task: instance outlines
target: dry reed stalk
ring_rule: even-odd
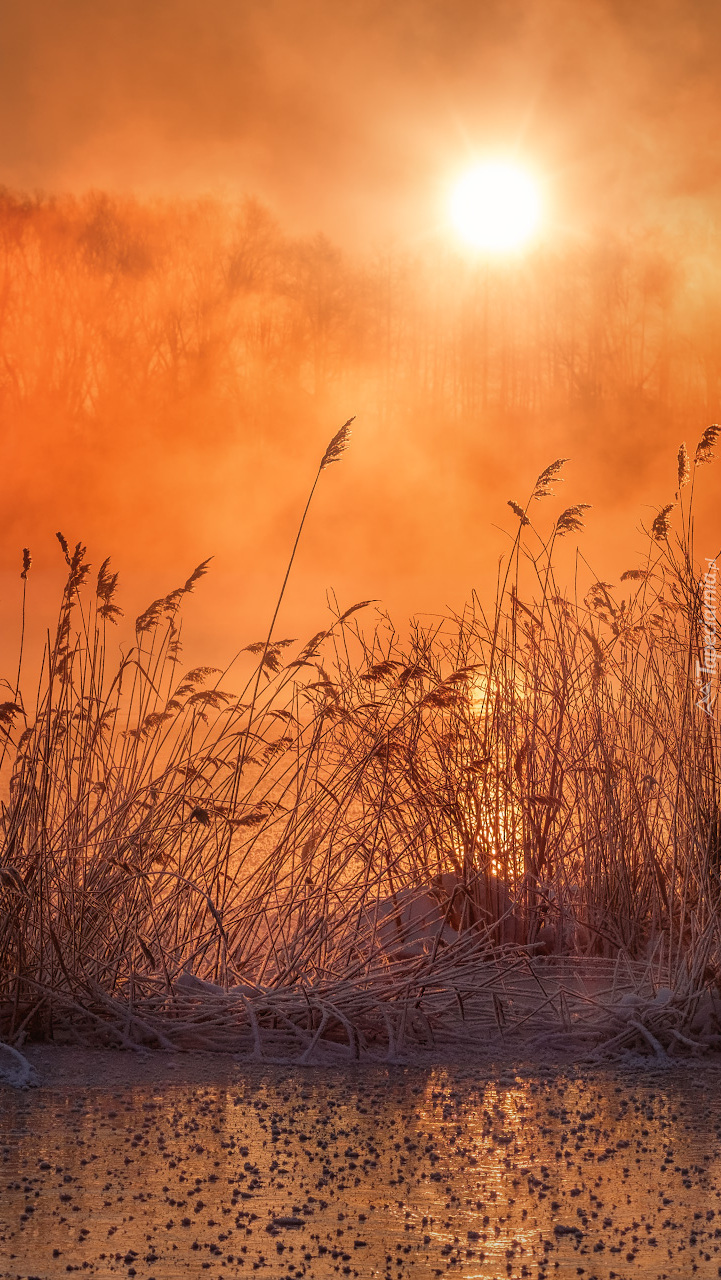
[[[695,706],[694,662],[703,645],[689,499],[675,543],[664,506],[649,535],[645,566],[622,575],[621,591],[592,578],[583,601],[566,598],[556,585],[554,537],[579,532],[585,503],[566,508],[544,541],[515,503],[519,524],[491,617],[474,598],[464,612],[401,638],[386,619],[367,635],[353,605],[296,652],[272,636],[287,576],[266,641],[249,649],[259,660],[238,696],[219,686],[227,674],[203,666],[177,676],[179,610],[208,563],[139,616],[134,650],[113,661],[106,626],[120,618],[116,577],[105,560],[88,602],[85,550],[58,537],[69,570],[53,639],[49,639],[33,713],[20,691],[0,709],[7,764],[0,861],[0,1033],[7,1038],[58,1035],[185,1048],[202,1043],[271,1058],[386,1053],[393,1058],[415,1045],[544,1034],[560,1045],[575,1035],[601,1053],[640,1045],[657,1055],[715,1047],[721,1030],[713,1005],[721,971],[719,724]],[[453,944],[437,930],[412,948],[390,945],[382,923],[390,901],[399,918],[452,872],[459,888],[438,902],[444,926],[460,925]],[[531,497],[550,497],[562,462],[540,473]],[[329,444],[316,477],[342,454],[349,424]],[[719,430],[706,429],[694,462],[707,462]]]

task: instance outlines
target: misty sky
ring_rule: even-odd
[[[478,151],[501,148],[530,161],[548,180],[555,229],[582,234],[587,227],[675,221],[693,206],[703,215],[719,208],[721,116],[718,70],[721,47],[721,9],[709,0],[535,0],[397,0],[390,6],[375,0],[129,0],[113,5],[92,0],[27,0],[3,7],[0,82],[0,182],[27,189],[121,188],[150,193],[251,192],[266,200],[289,229],[325,232],[351,247],[392,237],[422,241],[442,223],[445,185]]]
[[[446,202],[451,183],[476,157],[492,151],[515,156],[541,177],[549,205],[544,234],[550,248],[589,245],[589,263],[614,240],[664,242],[669,279],[678,275],[678,330],[661,334],[697,371],[709,368],[707,409],[714,416],[721,317],[712,310],[717,291],[703,236],[721,222],[721,6],[706,0],[345,0],[25,0],[0,6],[0,183],[14,191],[170,198],[182,225],[184,202],[198,195],[259,198],[289,238],[325,232],[354,265],[386,247],[422,260],[426,246],[454,248]],[[399,417],[383,427],[373,405],[373,383],[359,374],[351,395],[322,388],[270,415],[267,473],[251,481],[239,506],[233,452],[253,431],[233,410],[233,442],[202,463],[171,436],[177,405],[163,404],[166,425],[151,459],[141,416],[134,436],[68,414],[63,436],[57,402],[4,410],[6,462],[7,557],[26,542],[36,547],[36,579],[55,553],[54,528],[95,541],[95,560],[110,551],[130,580],[150,543],[161,557],[165,588],[212,551],[218,556],[206,595],[239,631],[267,616],[317,454],[342,421],[366,402],[351,458],[319,495],[291,592],[289,613],[316,618],[326,585],[337,586],[344,601],[379,595],[398,615],[462,602],[483,567],[493,584],[499,544],[485,533],[553,456],[574,456],[572,500],[625,504],[623,515],[593,516],[597,551],[623,556],[641,504],[666,500],[680,439],[698,437],[707,423],[669,410],[664,421],[643,383],[618,417],[619,396],[589,428],[578,405],[522,422],[532,445],[520,447],[516,424],[496,427],[478,414],[462,426],[422,444]],[[33,320],[14,380],[23,387],[39,346]],[[74,490],[48,464],[47,437],[74,477]],[[154,466],[183,489],[152,490]],[[197,411],[199,449],[208,421],[205,400]],[[238,552],[248,584],[237,597]],[[699,275],[713,296],[696,304]],[[157,562],[142,589],[156,594]],[[49,305],[50,319],[70,312],[62,302]]]

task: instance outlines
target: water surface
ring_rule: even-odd
[[[198,1276],[337,1277],[524,1277],[581,1276],[585,1280],[721,1276],[721,1070],[711,1067],[583,1071],[572,1066],[542,1073],[462,1066],[319,1068],[256,1067],[209,1060],[199,1076],[171,1070],[165,1059],[145,1063],[144,1078],[123,1080],[123,1056],[111,1055],[86,1055],[74,1079],[66,1069],[59,1084],[20,1094],[0,1087],[0,1275],[51,1280],[79,1271],[92,1276],[167,1280]]]

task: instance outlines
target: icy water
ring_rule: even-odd
[[[361,1277],[581,1277],[585,1280],[721,1276],[721,1069],[710,1067],[609,1071],[563,1067],[543,1073],[470,1067],[253,1068],[221,1061],[195,1075],[148,1062],[144,1078],[123,1083],[122,1070],[105,1071],[103,1054],[54,1085],[23,1093],[0,1087],[0,1275],[53,1280],[73,1274],[164,1280],[202,1276]]]

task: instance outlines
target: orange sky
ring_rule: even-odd
[[[519,149],[550,176],[558,225],[581,233],[589,223],[635,225],[640,217],[668,221],[699,201],[717,212],[721,174],[718,72],[721,12],[710,0],[605,0],[485,0],[401,0],[389,6],[374,0],[245,0],[124,0],[123,5],[99,5],[92,0],[29,0],[5,8],[0,68],[0,178],[14,186],[55,190],[96,187],[179,194],[208,190],[260,195],[290,229],[323,230],[354,249],[386,237],[423,238],[438,225],[442,184],[479,148]]]
[[[684,262],[696,260],[721,218],[721,9],[710,3],[642,2],[401,0],[391,5],[369,0],[152,0],[104,7],[93,0],[26,0],[4,10],[0,46],[0,181],[15,191],[58,193],[97,191],[171,200],[260,198],[287,238],[326,232],[361,280],[362,264],[380,253],[439,253],[447,233],[443,201],[449,180],[477,155],[500,149],[532,164],[548,182],[548,246],[601,250],[614,238],[662,238]],[[692,444],[707,423],[677,411],[657,412],[652,398],[614,418],[614,410],[549,409],[529,423],[476,414],[458,435],[383,417],[362,371],[338,385],[332,371],[301,403],[274,403],[262,432],[238,419],[231,435],[214,437],[210,462],[200,414],[195,442],[135,436],[118,442],[85,422],[70,447],[78,453],[74,487],[54,460],[30,410],[4,407],[6,485],[3,598],[15,595],[9,547],[32,541],[39,584],[53,577],[55,527],[96,544],[95,563],[111,552],[133,608],[182,581],[193,564],[215,552],[216,562],[191,609],[190,642],[212,659],[261,632],[319,453],[345,417],[358,412],[353,450],[323,478],[287,604],[288,630],[314,631],[327,585],[337,588],[342,603],[378,595],[398,614],[460,605],[476,581],[492,582],[510,496],[523,501],[539,470],[559,454],[572,456],[564,498],[598,505],[591,545],[601,578],[622,569],[643,505],[668,499],[680,433]],[[714,555],[716,478],[708,474],[702,533]],[[678,315],[691,315],[695,285],[688,284]],[[167,403],[161,412],[167,420],[191,411]]]

